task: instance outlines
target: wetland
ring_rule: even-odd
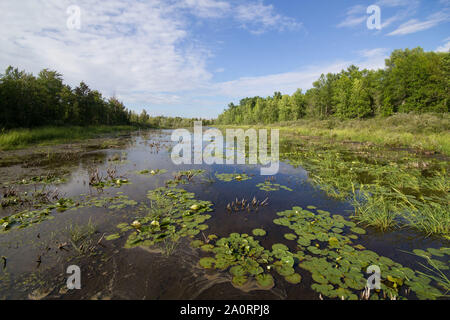
[[[143,130],[69,144],[4,151],[0,153],[1,198],[0,219],[0,299],[447,299],[450,288],[449,276],[450,234],[448,157],[442,154],[320,137],[300,136],[288,130],[280,132],[280,166],[277,175],[261,177],[259,165],[175,165],[171,159],[171,151],[175,144],[171,139],[172,130]],[[67,269],[71,264],[81,267],[81,290],[67,290]],[[380,290],[367,290],[368,266],[380,267],[381,285]]]

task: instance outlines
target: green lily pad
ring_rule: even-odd
[[[264,236],[266,235],[266,231],[262,229],[255,229],[252,231],[253,235],[258,236]]]
[[[291,233],[286,233],[288,234],[284,234],[284,238],[286,238],[288,240],[294,240],[298,237],[296,235]]]
[[[205,257],[200,259],[199,263],[202,267],[206,269],[212,269],[216,261],[214,258],[209,257]]]
[[[262,273],[255,276],[258,286],[261,287],[263,289],[269,289],[273,287],[274,285],[274,281],[273,277],[269,274]]]
[[[295,273],[294,274],[287,276],[285,276],[285,280],[290,283],[295,284],[296,284],[300,283],[302,278],[301,277],[299,274]]]

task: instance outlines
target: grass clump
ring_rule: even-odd
[[[85,127],[73,126],[66,126],[64,127],[43,127],[28,129],[15,129],[9,130],[0,134],[0,149],[5,150],[18,149],[28,147],[34,145],[47,145],[70,142],[92,138],[102,134],[133,130],[135,128],[131,126],[89,126]]]
[[[258,125],[250,127],[254,127],[279,128],[282,134],[291,134],[297,136],[309,136],[320,137],[326,140],[333,140],[344,141],[348,140],[365,143],[372,143],[383,146],[407,147],[422,150],[426,150],[438,152],[446,155],[450,155],[450,116],[448,113],[438,114],[405,114],[400,113],[387,117],[379,117],[367,119],[354,119],[342,120],[337,118],[323,119],[304,119],[279,123],[268,125]],[[251,126],[239,125],[238,127],[246,128]]]

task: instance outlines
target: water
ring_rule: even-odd
[[[240,288],[233,287],[229,273],[215,270],[205,270],[198,265],[199,259],[207,254],[191,247],[187,238],[181,240],[171,255],[167,256],[151,248],[123,249],[126,237],[111,241],[99,240],[101,236],[117,233],[116,225],[122,222],[130,223],[139,216],[136,206],[117,210],[92,207],[52,214],[54,218],[24,229],[15,229],[0,236],[0,256],[8,257],[6,268],[0,272],[0,298],[99,299],[319,299],[319,294],[310,288],[312,281],[308,272],[297,267],[295,269],[303,278],[300,284],[290,284],[274,273],[275,285],[271,290],[262,290],[250,285]],[[170,158],[170,147],[174,145],[170,140],[171,130],[140,132],[123,138],[126,142],[122,148],[90,151],[90,156],[71,164],[71,173],[67,182],[56,187],[66,198],[83,199],[82,194],[104,197],[116,195],[118,191],[140,203],[149,203],[147,196],[148,191],[165,185],[165,181],[173,178],[172,172],[191,169],[204,169],[206,174],[195,177],[189,184],[177,186],[194,193],[198,199],[211,201],[214,205],[205,235],[215,234],[219,237],[227,237],[233,232],[250,234],[254,228],[262,228],[267,231],[267,236],[259,240],[262,246],[269,248],[276,243],[284,243],[292,250],[296,251],[296,242],[288,241],[282,236],[290,230],[273,223],[277,212],[290,209],[295,206],[305,208],[311,205],[323,210],[348,217],[352,210],[351,204],[331,198],[308,182],[308,173],[301,167],[296,168],[282,161],[274,182],[292,189],[269,192],[259,190],[256,185],[265,181],[267,177],[261,176],[259,166],[241,165],[174,165]],[[382,233],[369,228],[357,241],[365,247],[413,269],[421,269],[415,256],[406,253],[418,248],[439,248],[448,244],[438,239],[428,238],[405,230]],[[89,223],[95,224],[97,230],[92,236],[93,249],[90,254],[77,255],[69,243],[61,249],[60,245],[68,242],[68,226],[85,225]],[[107,188],[101,192],[89,186],[88,168],[97,167],[105,176],[106,168],[116,166],[118,174],[127,178],[132,184],[125,184],[118,188]],[[269,197],[269,205],[261,208],[256,212],[227,212],[226,205],[238,198],[250,199],[254,197],[260,200]],[[82,272],[82,290],[66,290],[66,268],[72,264],[80,265]],[[214,178],[215,173],[245,173],[252,178],[245,181],[222,182],[216,179],[212,182],[207,178]],[[136,172],[146,170],[166,169],[167,173],[155,175],[143,175]],[[121,156],[121,161],[107,161]],[[0,217],[5,215],[5,210],[0,212]],[[195,239],[202,239],[202,234]]]

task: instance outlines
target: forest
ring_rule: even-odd
[[[0,129],[25,128],[31,128],[45,126],[69,126],[134,125],[157,128],[170,128],[191,126],[193,121],[199,119],[189,119],[178,117],[150,116],[145,110],[138,114],[126,108],[124,104],[115,97],[107,99],[99,91],[91,89],[83,80],[77,87],[73,88],[63,82],[63,76],[59,72],[46,69],[41,70],[37,77],[32,74],[9,66],[4,74],[0,74]]]
[[[218,124],[268,124],[305,118],[312,118],[321,119],[333,117],[343,119],[366,118],[377,116],[388,116],[398,113],[444,113],[449,111],[450,103],[449,99],[450,69],[450,53],[425,52],[421,47],[413,49],[395,50],[385,62],[385,68],[377,70],[361,69],[353,65],[337,74],[322,74],[320,78],[313,83],[313,87],[304,93],[299,89],[291,95],[283,95],[277,91],[271,98],[256,97],[242,99],[238,105],[230,103],[228,107],[217,119]]]

